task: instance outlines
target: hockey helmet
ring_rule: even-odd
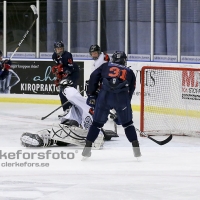
[[[127,57],[125,53],[126,52],[120,51],[115,51],[113,55],[112,56],[112,62],[115,63],[123,65],[126,65]]]
[[[62,88],[69,87],[73,87],[73,81],[69,79],[65,79],[61,80],[59,84]]]
[[[61,41],[56,42],[54,44],[54,48],[57,48],[64,47],[64,43]]]
[[[54,50],[57,55],[61,56],[63,54],[64,50],[64,43],[61,41],[57,41],[59,42],[54,42]],[[58,50],[58,48],[59,48],[59,49]],[[61,48],[63,49],[60,49]]]
[[[89,52],[92,57],[94,60],[98,59],[99,55],[100,55],[101,51],[100,47],[96,44],[95,45],[91,45],[89,49]],[[92,55],[93,52],[97,52],[99,54],[97,55]]]

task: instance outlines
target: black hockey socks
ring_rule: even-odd
[[[137,140],[137,136],[135,128],[133,125],[129,125],[128,127],[124,127],[126,136],[128,138],[129,142],[131,142],[135,140]]]
[[[92,125],[91,125],[86,139],[89,141],[90,141],[94,142],[97,138],[100,131],[100,128],[95,125],[94,126],[94,121]]]

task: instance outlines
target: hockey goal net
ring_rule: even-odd
[[[200,69],[191,68],[171,67],[144,66],[141,71],[141,102],[140,123],[140,127],[141,131],[149,135],[165,135],[169,134],[178,135],[185,135],[189,136],[200,137]]]

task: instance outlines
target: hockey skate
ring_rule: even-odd
[[[138,140],[134,140],[132,143],[134,156],[137,157],[141,157],[141,154]]]
[[[83,159],[84,160],[86,158],[91,157],[91,156],[92,142],[87,140],[86,139],[86,143],[82,153]]]

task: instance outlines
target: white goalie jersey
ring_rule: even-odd
[[[63,93],[68,100],[72,105],[72,106],[68,114],[61,119],[61,123],[67,119],[74,120],[78,122],[82,127],[84,129],[88,130],[92,123],[92,117],[90,113],[89,114],[90,107],[86,104],[86,100],[75,88],[71,87],[68,87],[64,89]]]
[[[94,63],[91,68],[91,72],[92,72],[98,68],[100,66],[105,63],[109,61],[109,58],[107,54],[105,55],[102,51],[101,53],[98,58],[98,59],[94,61]]]

